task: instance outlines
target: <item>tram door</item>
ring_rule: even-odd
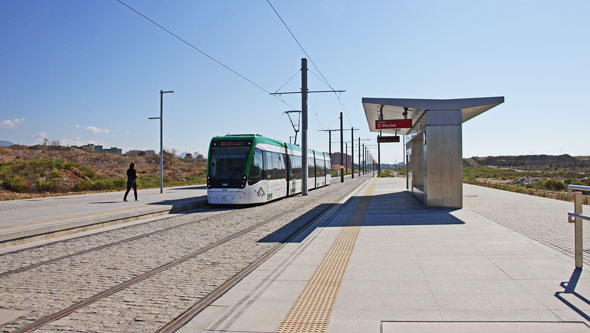
[[[287,173],[286,165],[283,154],[272,152],[264,152],[265,160],[265,168],[268,192],[267,190],[267,200],[271,200],[285,196],[287,190],[286,171]]]

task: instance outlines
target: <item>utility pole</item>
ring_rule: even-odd
[[[344,182],[344,174],[343,155],[343,114],[344,113],[340,112],[340,142],[341,162],[341,183]]]
[[[307,59],[302,57],[301,62],[301,85],[302,107],[302,118],[303,118],[302,135],[302,195],[307,197],[308,193],[308,149],[307,135],[308,125],[308,120],[307,97],[308,92],[307,81]]]
[[[163,156],[164,158],[163,151],[163,95],[169,93],[174,93],[174,91],[166,91],[160,90],[160,117],[150,117],[147,119],[159,119],[160,121],[160,193],[163,193]]]

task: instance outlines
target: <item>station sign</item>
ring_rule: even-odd
[[[400,119],[398,120],[377,120],[375,121],[375,125],[376,129],[390,129],[407,128],[411,128],[412,126],[412,120],[410,119]]]
[[[378,142],[381,143],[395,142],[398,143],[400,142],[400,136],[378,136]]]

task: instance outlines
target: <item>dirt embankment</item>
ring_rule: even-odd
[[[159,155],[142,153],[133,155],[124,155],[89,152],[81,149],[68,147],[39,145],[35,146],[26,146],[14,145],[9,147],[0,147],[0,200],[84,192],[117,190],[124,189],[126,180],[126,171],[131,162],[135,162],[138,175],[138,185],[143,188],[159,186]],[[172,154],[165,152],[164,157],[164,171],[165,185],[186,185],[204,182],[206,160],[202,158],[181,158]]]

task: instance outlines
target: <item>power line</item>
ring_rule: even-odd
[[[118,2],[137,14],[156,26],[195,50],[229,71],[261,90],[269,95],[271,92],[228,66],[186,40],[176,34],[158,23],[137,10],[121,0],[116,0]],[[272,95],[280,101],[291,108],[292,108],[287,102],[275,95]]]

